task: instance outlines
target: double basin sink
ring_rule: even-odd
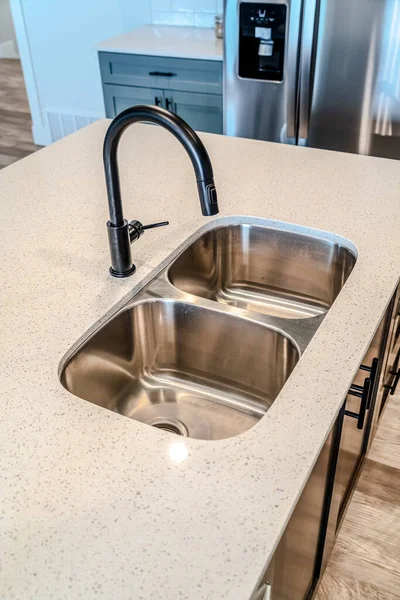
[[[356,255],[350,242],[336,236],[327,239],[316,232],[312,235],[264,226],[258,222],[218,225],[200,235],[108,321],[77,348],[60,367],[60,378],[63,386],[76,396],[146,424],[178,435],[207,440],[228,438],[248,430],[266,413],[280,392],[350,274],[356,262]]]

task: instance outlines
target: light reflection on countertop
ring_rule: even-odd
[[[170,444],[168,450],[168,454],[170,459],[172,463],[181,463],[187,459],[189,454],[187,445],[183,442],[174,442]]]

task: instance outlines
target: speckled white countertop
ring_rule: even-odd
[[[222,40],[216,38],[214,29],[177,26],[157,25],[147,25],[99,43],[96,47],[98,51],[180,58],[187,58],[219,61],[223,61],[223,47]]]
[[[354,271],[272,408],[254,428],[237,437],[214,442],[185,439],[187,458],[180,463],[171,449],[176,437],[71,396],[59,383],[58,368],[63,355],[89,329],[145,279],[192,234],[211,221],[201,216],[191,164],[180,145],[162,129],[143,125],[130,128],[122,140],[120,151],[121,175],[126,216],[146,223],[169,218],[171,226],[149,232],[133,246],[137,272],[127,280],[112,279],[108,274],[109,261],[105,223],[108,217],[102,166],[102,141],[108,122],[102,120],[0,172],[1,197],[0,228],[1,278],[0,345],[0,524],[1,554],[0,597],[9,599],[81,599],[248,600],[275,547],[398,280],[400,268],[399,162],[202,134],[213,161],[222,218],[246,214],[329,231],[348,237],[360,252]]]

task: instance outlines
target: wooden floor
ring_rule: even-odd
[[[39,148],[33,143],[31,125],[31,117],[22,72],[20,61],[16,60],[0,59],[0,169],[9,165],[35,151]]]
[[[389,400],[357,486],[315,600],[400,600],[400,392]]]

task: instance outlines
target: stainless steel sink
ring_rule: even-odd
[[[83,345],[68,363],[62,373],[61,381],[68,390],[77,396],[135,419],[174,433],[201,439],[219,439],[234,436],[252,427],[265,413],[274,401],[299,359],[299,352],[295,344],[282,333],[262,324],[215,310],[175,300],[155,299],[139,302],[121,313],[102,328]]]
[[[101,327],[70,352],[60,365],[60,379],[65,388],[78,397],[165,431],[164,435],[176,434],[207,440],[214,440],[235,436],[251,428],[271,407],[352,270],[356,260],[350,244],[328,241],[319,236],[304,235],[251,223],[246,224],[218,226],[200,236],[138,292]]]
[[[219,227],[205,233],[186,249],[170,267],[168,275],[172,284],[186,293],[264,314],[294,319],[310,318],[326,313],[336,298],[354,267],[356,259],[352,251],[340,244],[316,237],[254,225],[242,224]]]

